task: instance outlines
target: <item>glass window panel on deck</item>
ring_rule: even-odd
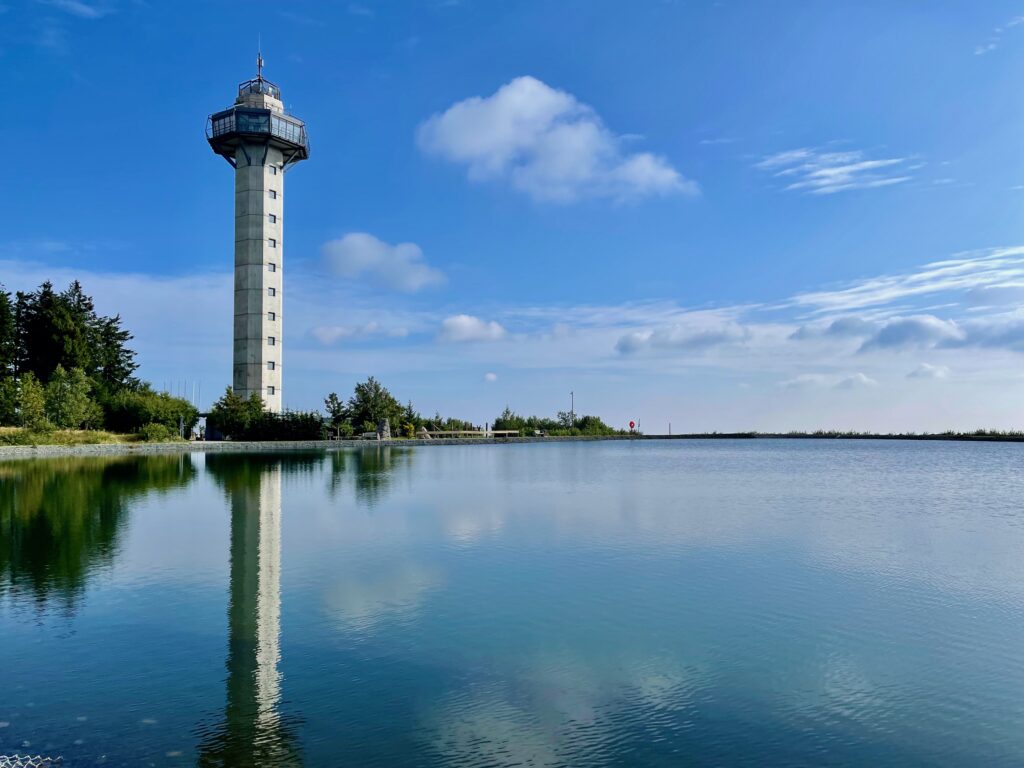
[[[213,135],[216,136],[222,135],[230,132],[234,130],[234,117],[233,114],[218,118],[213,121]]]
[[[246,133],[269,133],[269,114],[256,112],[244,112],[238,111],[236,115],[237,128],[239,132]]]

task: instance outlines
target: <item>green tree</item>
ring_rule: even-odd
[[[208,425],[218,430],[226,436],[242,440],[243,436],[254,422],[258,420],[264,412],[264,403],[258,394],[254,393],[247,399],[235,393],[232,388],[227,387],[223,396],[213,405],[208,418]]]
[[[18,384],[16,379],[10,376],[0,378],[0,426],[11,426],[17,424],[18,404]]]
[[[21,426],[36,432],[47,431],[53,427],[46,416],[46,399],[44,387],[32,373],[28,372],[20,377],[18,389],[18,421]]]
[[[102,396],[107,397],[125,388],[134,389],[140,386],[140,382],[133,376],[139,365],[135,361],[136,353],[128,347],[128,342],[133,339],[132,334],[121,327],[121,319],[118,315],[113,317],[104,317],[94,318],[91,325],[94,368],[92,374],[95,387]]]
[[[17,342],[15,316],[10,294],[4,290],[0,284],[0,379],[13,376],[16,358]]]
[[[357,431],[375,431],[380,419],[387,418],[397,429],[405,410],[393,395],[379,382],[372,376],[366,381],[355,385],[354,392],[348,403],[349,419]]]
[[[351,434],[351,425],[349,417],[348,409],[344,401],[341,400],[336,393],[332,392],[328,396],[324,401],[325,409],[327,413],[330,426],[337,436],[341,436],[345,426],[348,427],[348,433]]]
[[[51,283],[47,281],[42,284],[37,292],[27,294],[21,292],[17,294],[15,315],[18,326],[19,356],[19,373],[32,372],[39,381],[47,382],[58,364],[67,369],[78,367],[89,371],[91,365],[91,357],[88,327],[81,321],[79,308],[75,308],[64,294],[56,294]]]
[[[94,414],[93,403],[90,397],[91,384],[84,371],[78,367],[68,371],[58,364],[45,388],[47,418],[52,424],[59,428],[68,429],[77,429],[83,426],[90,416]]]

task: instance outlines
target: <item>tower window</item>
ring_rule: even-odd
[[[276,344],[276,337],[272,336],[269,336],[267,341],[269,346],[275,346]]]
[[[270,248],[275,248],[277,247],[277,243],[276,239],[272,238],[268,238],[268,244]]]
[[[275,272],[277,271],[277,267],[276,263],[270,262],[272,263],[268,263],[268,270],[271,272]]]
[[[269,196],[272,200],[277,198],[277,191],[272,189],[268,191]]]
[[[267,317],[268,321],[275,321],[276,319],[276,313],[272,311],[271,311],[267,313]]]
[[[272,287],[268,287],[268,296],[272,297],[276,296],[276,288]]]
[[[268,386],[267,389],[267,394],[271,396],[275,395],[276,390],[274,386]]]
[[[267,215],[270,223],[274,225],[277,221],[277,215],[272,213]]]
[[[274,371],[276,367],[275,361],[268,361],[267,364],[267,370],[272,371]]]
[[[277,167],[273,165],[271,165],[270,167],[269,165],[270,174],[273,175],[277,175],[278,171]]]

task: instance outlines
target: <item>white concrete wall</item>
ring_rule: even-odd
[[[282,406],[283,354],[283,223],[284,177],[281,151],[259,145],[243,145],[236,151],[235,218],[235,274],[233,388],[237,394],[247,398],[254,392],[260,395],[268,410],[279,412]],[[277,294],[271,297],[270,288]]]

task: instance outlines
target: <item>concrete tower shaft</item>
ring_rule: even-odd
[[[236,394],[246,398],[255,393],[262,398],[268,410],[280,411],[282,406],[283,360],[283,249],[284,173],[296,163],[309,157],[304,123],[286,114],[277,86],[262,78],[262,58],[258,78],[240,84],[234,107],[210,116],[206,133],[211,147],[235,168],[234,340],[232,385]]]
[[[233,385],[235,392],[245,398],[256,392],[262,397],[268,410],[281,411],[282,340],[283,332],[283,216],[284,176],[280,149],[243,145],[236,151],[235,196],[234,320]]]

